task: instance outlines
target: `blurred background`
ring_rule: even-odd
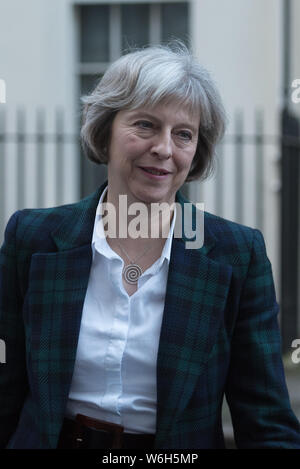
[[[174,38],[182,39],[211,73],[219,88],[228,114],[227,134],[218,149],[216,172],[208,181],[185,184],[184,191],[193,202],[204,202],[207,211],[261,230],[265,238],[268,255],[271,261],[280,309],[279,319],[282,335],[282,349],[292,406],[300,419],[300,365],[292,362],[292,341],[300,337],[299,218],[300,130],[300,80],[297,90],[291,86],[295,80],[300,79],[300,0],[193,0],[187,1],[123,0],[0,0],[0,245],[8,218],[17,209],[58,205],[77,201],[95,190],[106,179],[106,168],[89,162],[81,152],[79,138],[81,111],[80,96],[91,91],[110,63],[131,47],[165,43]],[[229,412],[224,403],[224,430],[229,447],[234,446]]]

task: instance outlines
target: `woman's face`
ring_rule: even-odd
[[[154,202],[166,202],[171,204],[175,199],[176,192],[183,184],[188,174],[196,151],[200,116],[192,114],[182,105],[174,104],[160,104],[151,108],[144,107],[134,110],[122,110],[117,113],[112,124],[109,148],[108,167],[108,182],[110,194],[115,197],[121,194],[126,194],[128,198],[128,203],[137,202],[149,203]]]

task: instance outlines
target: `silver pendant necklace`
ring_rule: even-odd
[[[129,264],[123,268],[123,272],[122,273],[123,277],[127,283],[132,284],[137,284],[138,280],[142,274],[143,273],[142,269],[137,263],[137,261],[147,253],[154,246],[150,246],[142,255],[138,257],[135,261],[131,260],[124,248],[118,243],[119,247],[129,260],[130,264]]]

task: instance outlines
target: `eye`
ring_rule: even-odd
[[[145,120],[141,120],[136,122],[135,123],[134,125],[141,129],[145,130],[150,129],[152,129],[153,125],[152,122]]]
[[[193,136],[192,137],[192,133],[190,131],[182,130],[183,131],[179,131],[177,134],[182,140],[187,141],[191,141]]]

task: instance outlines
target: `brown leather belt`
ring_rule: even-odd
[[[124,433],[123,426],[88,417],[78,413],[75,420],[65,418],[62,427],[57,448],[60,449],[119,449],[123,448],[130,449],[154,449],[155,434],[138,434]]]

